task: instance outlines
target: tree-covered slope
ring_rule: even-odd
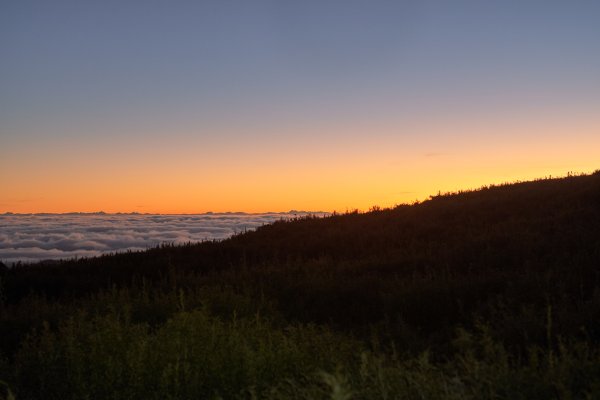
[[[83,368],[74,379],[83,394],[102,393],[87,388],[100,369],[121,368],[136,382],[157,382],[174,367],[168,360],[179,346],[215,364],[196,371],[196,363],[188,368],[214,384],[188,376],[192,394],[220,393],[228,399],[248,384],[259,388],[263,396],[291,376],[298,385],[312,371],[342,369],[341,375],[325,375],[325,387],[347,376],[349,388],[359,386],[368,392],[378,379],[390,379],[390,393],[403,394],[438,389],[450,398],[482,398],[482,392],[502,398],[531,397],[542,392],[539,398],[582,397],[600,388],[600,322],[600,172],[589,175],[515,183],[435,196],[423,202],[364,213],[356,212],[278,222],[222,241],[154,248],[145,252],[120,254],[58,263],[22,266],[2,272],[2,299],[0,311],[0,355],[5,355],[5,369],[16,371],[6,379],[28,399],[39,395],[27,387],[39,388],[61,377],[45,375],[43,366],[57,362],[62,369]],[[217,346],[226,353],[213,353],[198,342],[171,344],[168,335],[208,335],[216,329],[226,340]],[[129,362],[104,347],[116,340],[141,363],[156,365],[139,377]],[[70,346],[99,347],[95,360],[74,350]],[[233,377],[226,363],[241,363],[249,369]],[[395,379],[424,380],[395,390]],[[153,390],[145,388],[123,397],[140,398]],[[105,357],[116,357],[116,366],[101,366]],[[475,374],[483,374],[493,388],[481,384]],[[162,390],[184,390],[167,382]],[[527,393],[527,380],[540,387]],[[230,352],[227,343],[242,352],[240,356]],[[298,363],[297,368],[286,369],[278,365]],[[152,348],[138,348],[140,342],[151,343]],[[430,362],[418,358],[427,351]],[[319,353],[333,351],[325,360]],[[439,387],[428,381],[439,377]],[[229,384],[238,388],[224,394]],[[215,326],[213,331],[195,323]],[[320,393],[322,382],[312,389]],[[462,383],[452,387],[455,378]],[[407,376],[411,367],[416,375]]]

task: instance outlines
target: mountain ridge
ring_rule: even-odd
[[[99,397],[108,390],[113,398],[164,398],[174,389],[168,384],[152,389],[181,362],[181,355],[192,357],[183,370],[195,374],[176,378],[185,380],[182,398],[204,398],[217,391],[232,399],[261,387],[262,398],[330,398],[314,371],[333,371],[326,382],[346,382],[362,398],[450,398],[501,398],[544,399],[556,397],[591,398],[599,397],[600,345],[600,171],[593,174],[486,187],[478,190],[431,196],[429,200],[393,208],[280,221],[222,240],[176,246],[164,245],[149,250],[46,264],[25,265],[1,271],[0,312],[0,378],[17,387],[17,398],[47,398],[50,389],[55,398]],[[294,381],[292,392],[280,397],[269,396]],[[145,362],[132,365],[132,354]],[[316,392],[303,397],[307,386]],[[105,376],[115,376],[107,386]]]

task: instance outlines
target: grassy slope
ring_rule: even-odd
[[[470,365],[489,362],[489,381],[499,385],[491,393],[503,397],[501,387],[513,387],[508,383],[496,382],[504,370],[518,393],[526,393],[521,380],[539,381],[541,398],[551,398],[564,389],[568,395],[581,398],[599,388],[600,380],[587,377],[591,371],[600,371],[596,356],[600,338],[600,173],[589,175],[497,186],[474,191],[437,196],[419,204],[400,206],[394,209],[277,223],[226,240],[48,265],[34,265],[14,269],[3,276],[3,304],[0,323],[1,351],[7,358],[8,379],[23,397],[36,397],[38,392],[25,390],[43,385],[31,377],[49,360],[58,357],[64,365],[78,365],[64,348],[57,357],[46,339],[60,344],[63,337],[70,337],[71,342],[93,347],[90,336],[95,326],[112,338],[120,328],[143,343],[150,342],[166,354],[178,352],[165,344],[183,328],[201,332],[196,319],[205,319],[201,326],[214,325],[236,345],[250,351],[251,370],[264,370],[262,375],[240,372],[244,379],[229,376],[229,369],[217,365],[243,363],[231,355],[215,356],[215,366],[203,375],[188,375],[188,382],[206,382],[184,398],[210,393],[231,397],[241,393],[251,381],[263,397],[268,392],[286,393],[283,397],[299,397],[310,382],[287,393],[280,385],[287,378],[310,377],[310,371],[345,366],[345,375],[325,375],[308,396],[326,395],[346,386],[368,390],[386,373],[390,379],[415,379],[415,385],[396,389],[391,382],[385,389],[397,394],[433,386],[432,379],[449,388],[441,398],[468,398],[468,392],[481,399]],[[77,372],[82,397],[92,385],[93,372]],[[459,371],[463,365],[461,387],[454,387],[444,365]],[[539,376],[529,375],[531,356],[541,348]],[[562,347],[564,376],[551,375]],[[286,368],[269,369],[278,362],[298,364],[300,369],[278,374]],[[126,349],[151,364],[154,351]],[[264,344],[256,333],[265,328],[276,339]],[[155,393],[180,393],[170,380]],[[24,340],[27,332],[41,328],[38,341]],[[161,378],[149,376],[131,378],[143,382],[161,382]],[[418,357],[424,350],[431,351],[432,365]],[[384,371],[379,357],[397,359]],[[378,393],[361,392],[363,397],[384,397],[381,386]],[[588,369],[572,372],[568,359]],[[244,328],[230,324],[233,315],[244,321]],[[292,325],[302,339],[286,336]],[[152,369],[165,372],[174,365],[168,363]],[[317,342],[312,350],[303,342],[308,337]],[[128,397],[143,397],[149,394],[140,389]],[[107,354],[93,360],[92,365],[102,365]],[[279,344],[278,340],[296,345],[292,351]],[[316,354],[334,350],[334,354],[323,359]],[[412,368],[422,375],[403,376]],[[356,359],[364,350],[373,357]],[[563,389],[552,387],[566,379]],[[237,388],[227,394],[223,387]],[[354,370],[352,364],[367,365]],[[64,379],[65,371],[53,379]]]

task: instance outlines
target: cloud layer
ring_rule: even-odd
[[[95,256],[103,254],[128,250],[142,250],[164,243],[173,243],[177,244],[214,239],[224,239],[235,233],[253,229],[264,224],[308,214],[303,212],[292,212],[288,213],[246,214],[239,213],[183,215],[113,214],[0,214],[0,261],[9,264],[19,261],[25,262]]]

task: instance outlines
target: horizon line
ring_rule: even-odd
[[[168,216],[183,215],[255,215],[278,214],[329,214],[336,211],[317,211],[295,210],[290,210],[288,211],[278,211],[256,212],[233,211],[215,212],[210,211],[193,213],[171,213],[149,212],[139,212],[135,211],[127,212],[108,212],[102,211],[82,212],[78,211],[64,212],[15,212],[7,211],[0,214],[4,216],[9,215],[21,216],[28,215],[164,215]]]
[[[366,212],[376,208],[379,209],[394,208],[403,205],[409,205],[426,201],[441,194],[456,194],[466,192],[472,192],[487,188],[516,184],[520,184],[548,180],[561,179],[577,177],[589,176],[600,173],[600,168],[596,168],[590,171],[582,172],[569,171],[563,174],[557,175],[547,175],[540,177],[522,180],[518,179],[512,181],[494,182],[482,185],[475,188],[457,188],[450,191],[433,193],[421,199],[415,199],[411,202],[402,202],[387,206],[380,206],[376,204],[364,209],[360,209],[356,207],[345,207],[345,211],[338,210],[326,211],[315,211],[299,210],[254,212],[238,211],[225,211],[215,212],[211,211],[199,212],[150,212],[128,211],[106,212],[102,210],[96,211],[40,212],[14,212],[10,211],[0,212],[0,216],[13,215],[255,215],[278,214],[327,214],[355,212]]]

